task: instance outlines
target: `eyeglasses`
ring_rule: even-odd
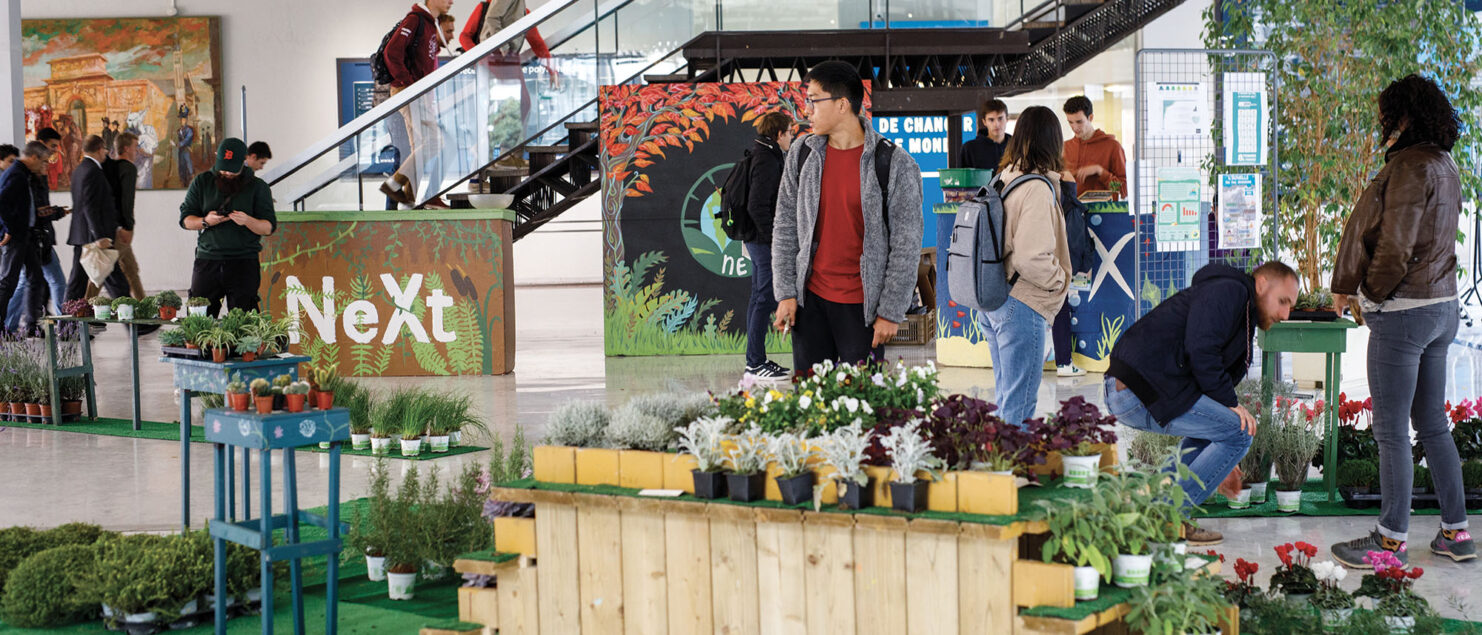
[[[810,108],[816,108],[818,103],[832,101],[844,98],[842,97],[827,97],[825,98],[806,98],[807,103]]]

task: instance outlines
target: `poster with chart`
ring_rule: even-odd
[[[1259,248],[1261,239],[1262,203],[1262,182],[1260,174],[1220,174],[1217,219],[1218,237],[1218,249],[1234,249]]]
[[[1156,228],[1155,237],[1158,252],[1180,252],[1201,249],[1201,231],[1202,227],[1200,187],[1204,179],[1200,170],[1196,168],[1167,167],[1157,170]]]
[[[1266,75],[1262,73],[1224,73],[1223,78],[1223,145],[1225,150],[1224,163],[1229,166],[1262,166],[1268,162],[1268,128]]]
[[[1206,82],[1153,82],[1148,92],[1150,99],[1147,113],[1151,137],[1180,137],[1205,135],[1208,131],[1208,90]]]

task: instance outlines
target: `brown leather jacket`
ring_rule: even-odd
[[[1366,188],[1348,219],[1340,243],[1331,286],[1332,293],[1354,295],[1361,292],[1369,301],[1380,303],[1392,298],[1429,299],[1456,295],[1456,234],[1462,206],[1458,169],[1449,152],[1427,141],[1396,152]]]

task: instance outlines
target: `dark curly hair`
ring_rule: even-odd
[[[1411,74],[1393,82],[1383,90],[1378,99],[1382,137],[1388,140],[1408,120],[1408,131],[1421,142],[1430,141],[1450,152],[1459,137],[1460,121],[1456,111],[1443,91],[1433,80],[1416,74]]]

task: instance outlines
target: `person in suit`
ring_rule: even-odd
[[[67,300],[85,298],[89,278],[81,262],[83,246],[104,240],[104,248],[110,248],[120,226],[120,216],[103,167],[107,152],[101,136],[91,135],[83,143],[84,158],[72,175],[71,190],[74,211],[67,243],[74,246],[74,263],[67,287]],[[115,270],[104,283],[111,297],[130,296],[127,280]]]
[[[119,227],[113,243],[120,254],[115,275],[123,275],[134,298],[142,300],[147,296],[140,277],[138,262],[132,248],[135,225],[135,208],[137,168],[134,162],[138,152],[137,136],[126,132],[118,135],[113,146],[114,157],[103,162],[104,169],[119,215]],[[99,291],[96,286],[89,284],[86,297],[90,298]]]
[[[4,323],[6,308],[23,274],[29,278],[29,289],[26,295],[25,310],[28,318],[23,325],[29,330],[34,330],[40,314],[41,302],[41,291],[44,287],[39,251],[33,243],[31,228],[37,221],[37,211],[31,183],[33,175],[45,175],[52,151],[41,141],[31,141],[22,150],[20,158],[0,176],[0,237],[0,324]]]

